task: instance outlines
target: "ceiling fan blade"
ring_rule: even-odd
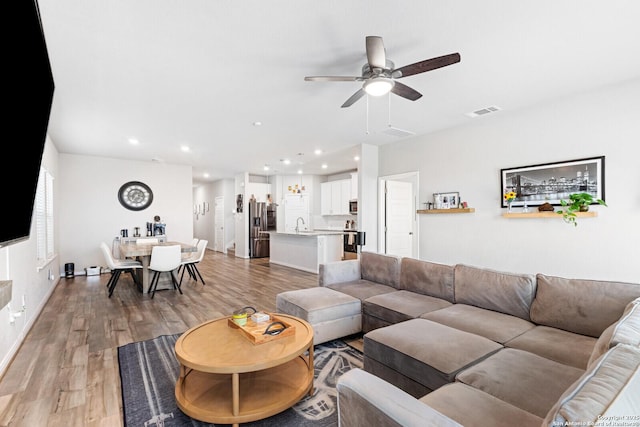
[[[382,37],[376,36],[366,36],[366,50],[368,63],[371,68],[377,68],[384,69],[386,65],[386,58],[385,49],[383,43]]]
[[[399,82],[395,81],[391,92],[402,97],[410,100],[415,101],[423,95],[411,88]]]
[[[393,70],[392,75],[393,78],[398,78],[405,77],[429,71],[456,63],[460,61],[460,53],[454,53],[452,54],[446,55],[422,61],[409,65]]]
[[[363,77],[341,76],[308,76],[303,79],[306,81],[361,81]]]
[[[356,102],[358,100],[365,95],[366,92],[361,88],[350,97],[341,107],[341,108],[345,108],[350,106]]]

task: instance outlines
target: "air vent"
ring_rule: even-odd
[[[501,110],[501,108],[496,106],[492,106],[484,108],[465,114],[468,116],[473,118],[477,117],[496,112]]]
[[[401,137],[406,137],[411,136],[416,134],[413,132],[389,126],[389,127],[382,131],[382,133],[393,136],[403,138]]]

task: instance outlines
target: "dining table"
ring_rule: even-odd
[[[197,247],[189,243],[185,243],[172,241],[138,243],[134,240],[129,242],[124,242],[119,245],[120,253],[121,258],[125,258],[136,259],[140,261],[142,265],[142,271],[137,273],[142,276],[138,276],[138,283],[141,283],[138,289],[142,292],[148,291],[150,283],[149,268],[152,250],[153,246],[165,246],[180,245],[182,254],[192,253],[197,251]]]

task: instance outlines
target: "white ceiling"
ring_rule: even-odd
[[[390,125],[420,135],[492,117],[468,118],[465,113],[493,105],[503,108],[499,114],[622,81],[640,78],[640,3],[636,0],[542,0],[525,2],[509,0],[466,1],[426,0],[391,1],[297,0],[38,0],[55,82],[55,92],[49,132],[60,152],[193,165],[195,182],[229,178],[242,171],[260,175],[297,172],[329,174],[356,168],[353,158],[360,144],[388,144],[401,139],[381,132]],[[460,63],[400,80],[423,94],[415,103],[396,96],[362,99],[349,108],[339,108],[362,85],[357,82],[304,82],[305,75],[335,75],[358,76],[365,61],[365,37],[369,35],[383,36],[387,56],[397,67],[459,51]],[[133,147],[127,139],[136,137],[141,143]],[[312,153],[317,147],[325,152],[319,157]],[[180,145],[190,146],[191,152],[181,152]],[[286,166],[280,160],[291,159],[293,164]],[[271,166],[269,173],[262,171],[265,163]],[[319,169],[324,161],[330,168]]]

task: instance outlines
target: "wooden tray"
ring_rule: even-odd
[[[254,344],[261,344],[279,339],[290,336],[295,334],[295,326],[283,319],[268,312],[270,316],[270,320],[266,322],[256,323],[248,317],[246,324],[242,326],[235,323],[231,317],[228,318],[228,323],[229,327],[239,330],[248,340]],[[263,333],[268,326],[274,322],[281,322],[287,327],[284,331],[277,335],[263,335]]]

